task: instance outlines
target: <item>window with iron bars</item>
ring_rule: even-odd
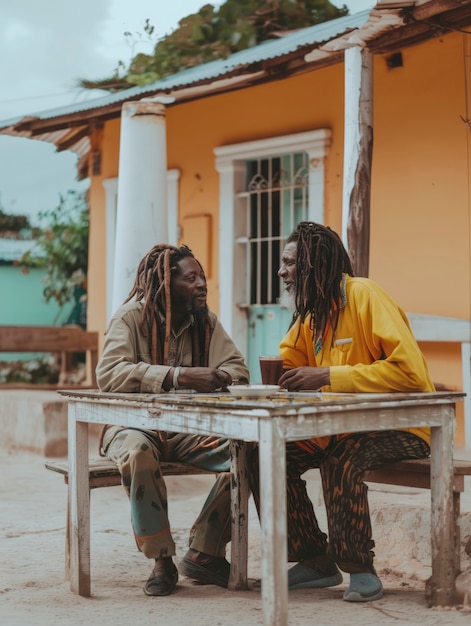
[[[309,162],[307,153],[302,152],[246,161],[246,190],[239,196],[245,200],[247,209],[247,246],[246,251],[247,265],[250,287],[250,304],[277,304],[282,288],[282,283],[277,274],[280,264],[280,259],[285,240],[300,221],[307,220],[308,210],[308,184]]]

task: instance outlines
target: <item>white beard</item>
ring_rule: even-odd
[[[294,294],[291,293],[285,290],[279,299],[279,303],[281,307],[285,308],[291,311],[295,311],[296,310],[295,299]]]

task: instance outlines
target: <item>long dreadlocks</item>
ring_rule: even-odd
[[[178,264],[181,260],[187,257],[195,258],[191,250],[186,246],[177,247],[161,243],[155,245],[142,259],[139,264],[134,284],[125,302],[134,299],[143,303],[142,319],[140,325],[141,331],[148,340],[152,363],[167,364],[172,328],[171,276],[179,271]],[[209,345],[212,328],[207,314],[195,315],[195,324],[192,330],[192,350],[193,366],[207,366],[209,353]],[[165,327],[160,322],[159,314],[165,318]]]
[[[323,337],[329,324],[334,334],[337,326],[339,305],[341,298],[341,286],[343,274],[354,275],[352,265],[347,252],[338,234],[328,227],[312,222],[301,222],[288,238],[286,243],[296,243],[296,292],[295,301],[297,314],[302,322],[311,314],[311,326],[315,331],[315,343]]]

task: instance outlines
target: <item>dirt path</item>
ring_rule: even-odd
[[[213,586],[198,586],[181,577],[175,593],[165,598],[147,598],[141,590],[151,568],[149,562],[137,551],[130,531],[128,502],[121,487],[93,490],[92,495],[92,597],[87,599],[72,594],[64,577],[64,557],[66,488],[60,477],[44,469],[44,459],[38,455],[0,450],[0,562],[0,625],[5,626],[73,626],[94,624],[120,626],[138,623],[186,626],[256,626],[263,624],[259,578],[260,555],[258,522],[252,507],[250,515],[250,541],[249,570],[251,589],[245,592],[232,592]],[[289,626],[342,626],[414,625],[419,626],[440,624],[469,626],[471,619],[470,610],[431,610],[425,606],[424,583],[414,574],[399,577],[381,571],[386,593],[382,599],[374,603],[354,604],[343,602],[341,597],[348,581],[347,574],[343,585],[325,590],[299,590],[289,594]],[[185,553],[189,527],[200,508],[209,489],[210,477],[171,477],[167,479],[170,513],[179,557]]]

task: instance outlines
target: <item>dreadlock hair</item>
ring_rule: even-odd
[[[338,234],[328,227],[312,222],[300,222],[297,227],[289,236],[286,243],[296,243],[296,276],[295,280],[296,290],[295,302],[297,314],[302,323],[309,314],[311,318],[311,328],[315,330],[314,342],[323,337],[329,322],[334,334],[337,326],[339,305],[341,298],[341,284],[343,274],[354,275],[352,265],[347,252]]]
[[[134,299],[139,302],[143,302],[142,319],[140,323],[141,332],[148,340],[152,364],[167,364],[172,327],[171,276],[179,272],[178,262],[187,257],[195,258],[193,252],[185,245],[178,247],[161,243],[156,245],[140,260],[134,284],[124,303]],[[208,315],[195,315],[195,324],[192,328],[192,352],[193,366],[207,366],[209,353],[209,345],[212,329]],[[161,325],[159,314],[165,318],[165,326]],[[201,264],[195,259],[202,269]]]

